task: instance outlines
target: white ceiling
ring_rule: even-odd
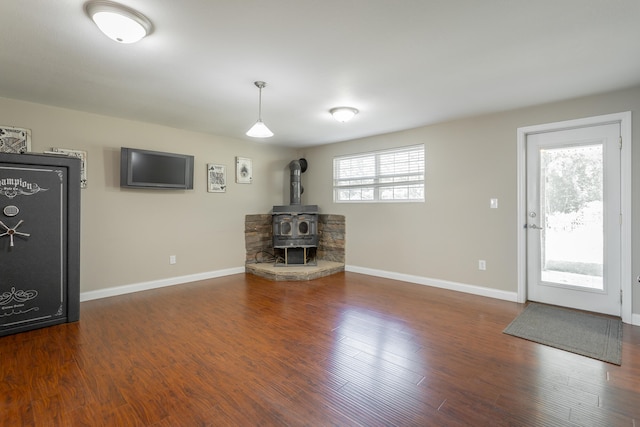
[[[329,143],[422,126],[452,119],[608,91],[640,84],[640,0],[185,0],[120,0],[145,15],[154,23],[155,31],[136,45],[120,45],[103,36],[83,11],[84,0],[1,0],[0,5],[0,96],[249,140],[244,134],[258,117],[258,89],[252,84],[256,79],[268,82],[263,92],[263,120],[276,135],[263,143],[301,147]],[[359,108],[360,114],[348,124],[334,122],[328,109],[343,105]]]

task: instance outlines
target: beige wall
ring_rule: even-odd
[[[32,129],[32,151],[39,152],[55,147],[86,150],[88,154],[88,188],[81,190],[82,223],[81,246],[81,291],[85,292],[125,285],[240,267],[244,267],[244,215],[250,213],[266,213],[275,205],[283,204],[283,186],[288,182],[287,163],[296,156],[294,150],[274,147],[265,143],[256,143],[204,134],[0,98],[0,125],[22,127]],[[195,155],[194,191],[177,191],[120,189],[119,184],[119,150],[123,146]],[[226,193],[207,193],[206,188],[206,162],[227,165],[228,189]],[[235,156],[252,158],[254,182],[248,185],[235,183]],[[177,264],[169,265],[169,255],[177,255]]]
[[[516,131],[520,127],[626,111],[633,111],[633,165],[640,165],[640,87],[628,90],[444,123],[406,131],[306,149],[303,153],[309,163],[309,169],[303,176],[305,191],[302,202],[319,204],[323,213],[345,214],[347,223],[346,243],[346,261],[348,265],[485,287],[517,293],[517,198]],[[399,204],[335,204],[332,200],[332,158],[337,155],[415,144],[424,143],[426,147],[426,202]],[[633,254],[640,254],[640,226],[633,230]],[[634,224],[640,224],[640,196],[633,199]],[[633,263],[633,278],[640,274],[640,259],[635,255]],[[633,170],[634,197],[637,193],[640,169]],[[640,292],[634,292],[634,313],[640,312]],[[490,198],[499,198],[499,209],[489,209]],[[478,259],[487,260],[487,271],[478,271]]]
[[[318,204],[322,213],[345,214],[347,225],[346,261],[348,265],[449,281],[512,292],[517,291],[516,242],[517,225],[516,216],[516,131],[519,127],[632,110],[634,134],[633,164],[640,163],[640,86],[632,89],[551,104],[444,123],[406,131],[295,151],[262,143],[254,143],[0,98],[0,124],[33,129],[33,152],[58,147],[87,150],[88,154],[88,188],[82,191],[82,251],[81,288],[84,292],[149,281],[240,267],[244,264],[244,215],[250,213],[268,213],[272,205],[288,204],[288,162],[302,155],[308,159],[309,167],[303,178],[303,203]],[[426,203],[359,205],[332,203],[332,157],[337,155],[406,145],[424,143],[426,147]],[[119,188],[119,146],[195,154],[195,189],[191,191],[128,190]],[[223,195],[206,193],[205,166],[208,162],[227,165],[229,188]],[[234,156],[253,158],[254,183],[250,185],[234,184]],[[633,230],[633,254],[640,254],[640,226]],[[634,224],[640,223],[640,197],[633,197]],[[634,292],[634,313],[640,313],[640,292]],[[636,255],[633,262],[633,278],[640,274],[640,261]],[[634,196],[637,191],[640,169],[633,170]],[[499,198],[499,210],[489,209],[489,198]],[[478,259],[487,260],[487,271],[477,270]],[[176,255],[179,263],[169,266],[168,255]]]

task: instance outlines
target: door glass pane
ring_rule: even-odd
[[[541,183],[540,187],[541,211],[544,215],[541,233],[541,278],[543,282],[597,289],[603,290],[603,235],[603,144],[595,144],[541,150]]]

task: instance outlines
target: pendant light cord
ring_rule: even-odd
[[[262,86],[260,86],[259,89],[259,121],[262,121],[261,112],[261,100]]]

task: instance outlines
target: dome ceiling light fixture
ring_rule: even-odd
[[[246,133],[247,136],[257,138],[266,138],[271,137],[274,135],[272,131],[269,130],[267,126],[263,123],[261,115],[261,96],[262,90],[267,84],[263,81],[254,81],[255,86],[259,88],[259,99],[258,120]]]
[[[336,107],[328,110],[335,120],[342,123],[350,121],[359,112],[356,108],[348,107]]]
[[[135,10],[121,4],[110,1],[94,0],[86,3],[84,8],[87,14],[104,34],[111,39],[119,43],[128,44],[135,43],[151,33],[153,30],[153,25],[149,19]]]

